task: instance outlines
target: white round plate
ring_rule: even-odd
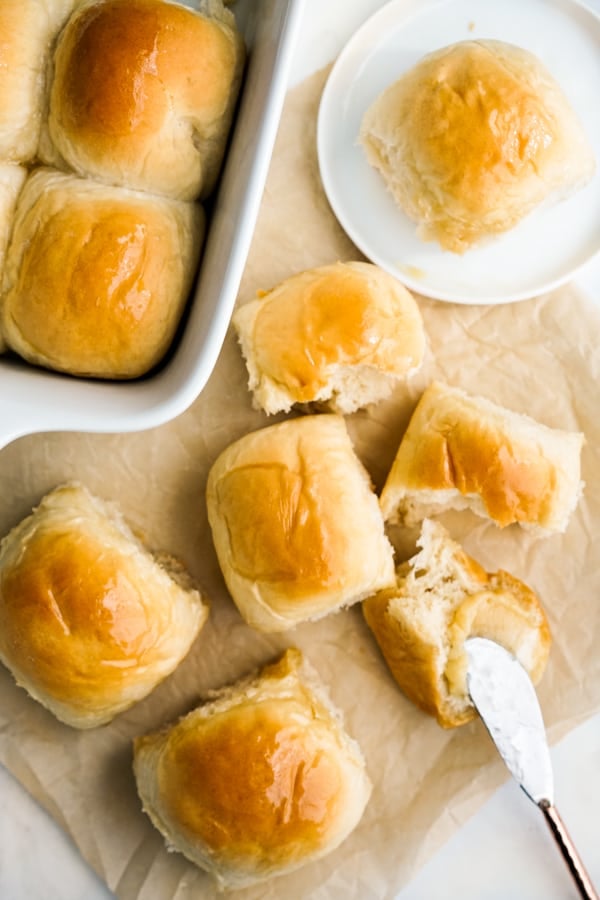
[[[387,270],[416,292],[441,300],[471,304],[495,304],[525,299],[548,291],[567,281],[600,250],[600,17],[572,0],[393,0],[373,15],[354,35],[336,61],[325,87],[319,110],[317,147],[321,177],[331,207],[349,237],[367,258]],[[576,194],[552,207],[537,209],[511,231],[460,256],[441,249],[438,244],[418,240],[415,225],[400,211],[379,174],[369,165],[357,139],[362,117],[377,95],[428,52],[457,41],[476,38],[494,38],[515,44],[536,53],[555,77],[581,119],[598,161],[598,169],[593,180]]]

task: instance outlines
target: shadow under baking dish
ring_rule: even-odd
[[[25,434],[48,431],[127,432],[158,426],[182,413],[202,391],[216,363],[230,321],[258,213],[285,94],[292,52],[303,0],[237,0],[235,12],[248,49],[248,59],[230,143],[218,189],[212,199],[207,234],[199,270],[183,326],[166,361],[153,373],[137,381],[109,382],[81,379],[36,368],[10,356],[0,356],[0,447]]]

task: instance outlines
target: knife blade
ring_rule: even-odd
[[[554,799],[554,781],[551,761],[542,714],[534,687],[526,671],[515,657],[494,641],[482,638],[472,638],[464,642],[468,660],[467,677],[467,688],[470,696],[507,767],[517,782],[535,804],[545,799],[552,804]]]
[[[467,658],[467,687],[470,697],[507,768],[527,795],[541,811],[583,900],[600,900],[569,835],[554,805],[554,778],[543,718],[535,689],[527,672],[517,659],[503,647],[488,638],[469,638],[465,643]]]

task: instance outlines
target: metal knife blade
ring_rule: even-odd
[[[472,638],[464,642],[468,660],[467,673],[467,688],[474,704],[492,739],[511,774],[530,798],[540,809],[573,879],[582,900],[600,900],[553,801],[554,790],[551,760],[541,711],[535,690],[527,672],[514,656],[493,641],[482,638]]]
[[[516,658],[501,646],[493,641],[483,638],[471,638],[464,642],[468,660],[467,677],[467,689],[477,710],[508,769],[527,795],[537,804],[544,800],[553,805],[554,791],[553,772],[543,719],[535,689],[526,671]]]

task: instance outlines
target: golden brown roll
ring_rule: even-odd
[[[61,166],[60,157],[76,172],[110,183],[186,200],[211,192],[220,168],[242,74],[245,49],[232,13],[224,8],[220,0],[208,0],[201,4],[202,13],[165,0],[87,0],[70,18],[59,39],[54,59],[48,127],[50,142],[43,141],[42,158],[46,163]]]
[[[460,254],[482,240],[509,230],[542,202],[553,203],[581,188],[594,175],[595,163],[591,146],[565,94],[537,56],[521,48],[494,39],[458,42],[427,55],[376,98],[364,116],[359,135],[369,163],[379,171],[398,205],[418,226],[418,235],[425,240],[436,240],[443,248]]]
[[[233,318],[249,374],[249,388],[253,393],[255,405],[269,414],[289,410],[295,405],[320,401],[339,413],[349,413],[389,395],[395,386],[418,370],[423,360],[425,348],[425,334],[421,315],[415,299],[396,279],[373,264],[361,262],[337,263],[298,273],[238,309]]]
[[[41,125],[45,110],[46,70],[52,46],[62,24],[78,0],[3,0],[0,4],[0,160],[19,162],[29,162],[36,156]]]
[[[502,570],[489,574],[454,541],[440,523],[424,520],[416,555],[397,569],[397,587],[377,593],[363,603],[363,612],[394,678],[407,697],[426,712],[434,716],[444,728],[456,727],[476,717],[476,710],[468,694],[466,683],[467,659],[464,643],[470,637],[483,637],[495,641],[514,655],[528,672],[534,683],[538,683],[545,669],[551,645],[551,636],[545,613],[535,593],[517,578]]]
[[[580,498],[583,487],[580,458],[584,437],[579,433],[550,428],[529,417],[507,409],[483,397],[470,395],[459,389],[434,381],[423,394],[411,418],[382,491],[380,501],[385,519],[410,524],[449,509],[469,509],[502,527],[515,523],[541,534],[564,532]]]
[[[220,889],[233,889],[249,886],[294,870],[308,862],[322,857],[338,847],[359,822],[372,790],[359,747],[345,732],[339,711],[333,707],[316,674],[296,649],[289,649],[277,663],[265,667],[259,674],[225,689],[170,728],[134,740],[134,771],[144,810],[171,847],[214,876]]]
[[[76,482],[58,487],[44,497],[37,508],[2,540],[0,547],[0,659],[26,691],[66,724],[83,729],[102,725],[150,693],[184,658],[208,616],[208,607],[182,566],[169,557],[154,557],[131,532],[114,506],[103,502]]]
[[[25,167],[14,164],[0,162],[0,282],[4,264],[6,251],[12,230],[17,199],[26,177],[27,171]],[[0,324],[0,353],[6,349]]]
[[[0,329],[9,348],[32,363],[74,375],[116,379],[132,378],[145,374],[163,358],[173,339],[189,294],[196,267],[204,226],[204,214],[197,204],[185,203],[105,185],[48,169],[39,169],[28,178],[18,201],[12,238],[6,257],[0,312]]]
[[[363,599],[372,592],[394,583],[393,550],[385,535],[382,516],[368,476],[353,449],[343,418],[332,414],[308,416],[276,424],[244,436],[222,452],[210,470],[207,486],[208,516],[221,569],[231,595],[244,619],[259,631],[280,631],[305,621],[317,619]]]

